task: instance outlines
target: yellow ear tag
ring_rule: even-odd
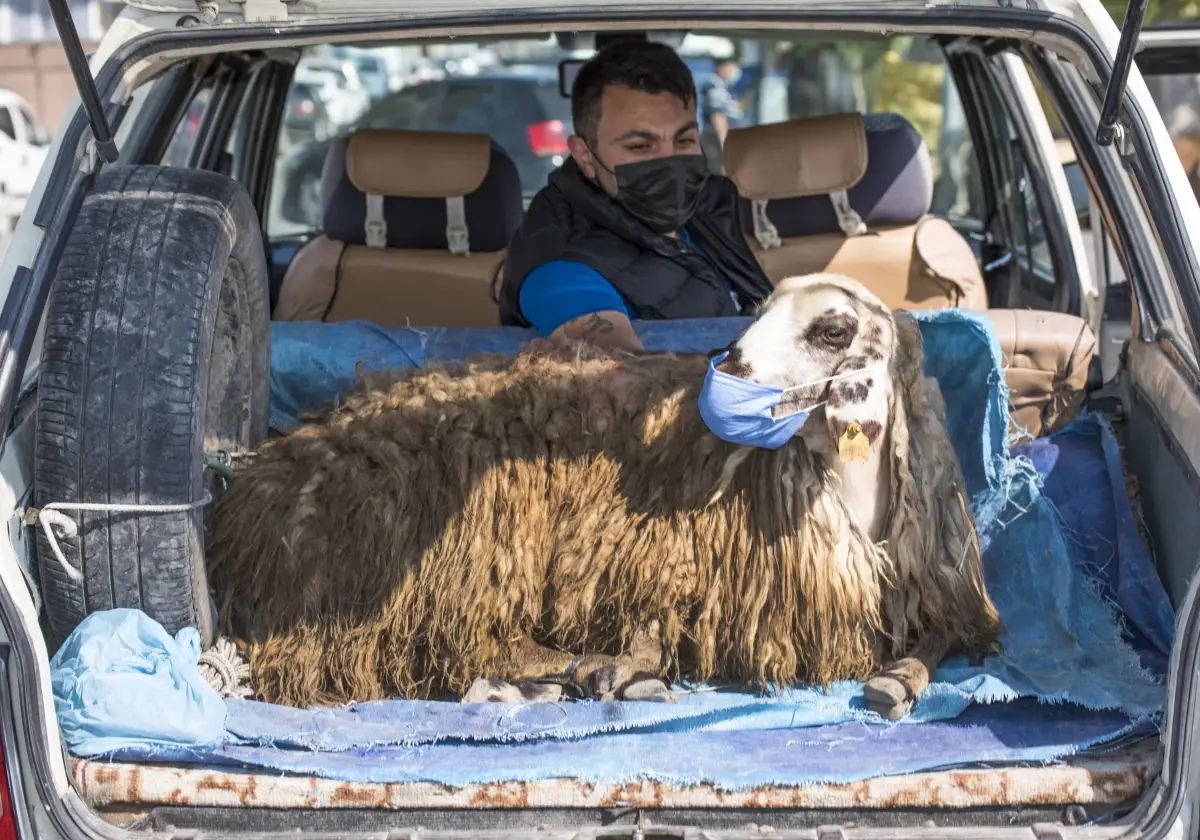
[[[852,421],[838,440],[838,455],[842,460],[850,462],[864,462],[868,460],[869,454],[869,441],[860,424]]]

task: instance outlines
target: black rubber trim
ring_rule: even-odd
[[[1065,224],[1059,212],[1047,212],[1047,207],[1057,209],[1056,197],[1052,191],[1050,170],[1046,160],[1028,147],[1027,142],[1035,142],[1034,133],[1029,116],[1019,105],[1017,94],[997,58],[988,62],[994,83],[1017,133],[1023,156],[1023,162],[1031,177],[1042,222],[1045,228],[1055,275],[1055,304],[1057,310],[1084,317],[1079,269]],[[1027,241],[1026,246],[1031,267],[1033,263],[1032,249]]]
[[[984,240],[981,244],[981,270],[993,260],[1007,253],[1009,262],[983,274],[988,293],[989,306],[997,308],[1012,308],[1020,291],[1021,270],[1015,249],[1018,241],[1027,239],[1026,227],[1018,223],[1014,204],[1002,200],[995,185],[1012,183],[1016,177],[1012,152],[1007,138],[1009,129],[1007,109],[989,60],[998,51],[968,47],[957,50],[957,56],[970,90],[963,104],[970,126],[972,115],[978,124],[978,158],[982,169],[988,171],[994,193],[989,196],[988,215],[984,220]]]
[[[127,139],[122,145],[120,164],[138,164],[149,160],[160,161],[167,150],[191,102],[202,86],[209,82],[209,73],[199,78],[194,76],[195,61],[180,62],[165,72],[158,82],[158,86],[147,99],[143,112],[138,114],[138,120],[151,119],[150,129],[143,137]]]

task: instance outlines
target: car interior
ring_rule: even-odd
[[[979,84],[983,73],[975,58],[947,40],[919,39],[905,49],[922,54],[910,64],[944,73],[938,102],[892,98],[919,116],[936,106],[946,114],[941,121],[925,118],[927,136],[902,110],[846,109],[834,100],[815,102],[815,115],[794,115],[804,103],[785,102],[785,119],[749,120],[731,129],[724,148],[724,169],[742,194],[741,214],[747,241],[773,283],[792,275],[824,271],[847,273],[861,280],[888,305],[915,310],[958,307],[988,312],[1004,350],[1016,417],[1035,436],[1052,428],[1059,413],[1067,417],[1100,375],[1096,338],[1082,316],[1072,277],[1055,277],[1057,249],[1048,248],[1039,205],[1047,196],[1027,179],[1022,193],[999,188],[1025,160],[1020,141],[1001,143],[989,135],[947,131],[950,114],[964,111],[955,86]],[[319,175],[320,226],[316,229],[272,235],[273,209],[263,208],[273,273],[272,318],[276,321],[368,321],[381,326],[493,327],[499,325],[497,295],[507,243],[520,224],[529,193],[541,186],[521,183],[513,157],[491,137],[480,133],[418,130],[374,121],[369,127],[347,126],[330,144]],[[289,187],[287,158],[281,152],[269,196],[277,204]],[[578,59],[558,60],[559,95],[567,94]],[[881,41],[895,70],[901,46]],[[1008,119],[996,94],[990,119]],[[978,97],[966,107],[977,111],[994,98]],[[816,45],[834,53],[845,44]],[[745,42],[757,33],[732,33]]]

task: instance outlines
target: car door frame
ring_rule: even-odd
[[[988,63],[1006,107],[1022,153],[1025,170],[1031,181],[1041,214],[1054,273],[1054,277],[1046,277],[1031,258],[1028,269],[1039,280],[1054,287],[1053,309],[1083,317],[1098,335],[1103,305],[1103,291],[1091,272],[1082,233],[1068,184],[1061,166],[1050,125],[1022,56],[1011,50],[1005,50],[991,57]]]
[[[1066,259],[1055,259],[1053,278],[1036,275],[1030,280],[1054,289],[1043,301],[1056,310],[1084,315],[1081,273],[1082,237],[1075,243],[1068,233],[1072,219],[1064,219],[1063,204],[1046,171],[1047,149],[1057,157],[1044,111],[1034,95],[1032,112],[1018,71],[1005,56],[1013,51],[1001,40],[985,49],[966,39],[955,38],[942,43],[949,71],[953,76],[975,152],[983,195],[983,219],[955,219],[955,227],[977,244],[991,308],[1022,308],[1030,303],[1022,297],[1025,271],[1034,269],[1032,260],[1023,258],[1021,250],[1028,231],[1024,190],[1006,191],[1001,185],[1017,184],[1021,167],[1030,173],[1052,258],[1057,251],[1066,251]],[[1014,143],[1008,140],[1011,129],[1022,160],[1014,156]],[[1063,179],[1061,186],[1069,200],[1069,189]],[[1074,217],[1073,203],[1068,203],[1068,215]],[[1029,93],[1033,86],[1026,75]]]

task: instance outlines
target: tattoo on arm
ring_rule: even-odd
[[[562,325],[552,333],[551,337],[571,343],[589,344],[598,347],[607,347],[624,350],[631,353],[641,353],[645,351],[625,314],[615,311],[597,311],[574,319]]]
[[[596,313],[592,313],[583,324],[580,325],[579,332],[579,336],[585,340],[591,340],[601,336],[607,335],[613,332],[614,326],[612,322]]]

